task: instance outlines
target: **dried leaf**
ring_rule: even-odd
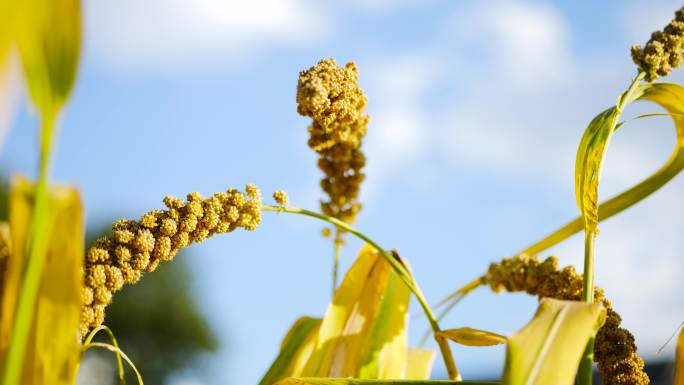
[[[470,328],[469,327],[443,330],[440,335],[462,345],[469,346],[492,346],[507,343],[507,337],[498,334],[482,330]]]

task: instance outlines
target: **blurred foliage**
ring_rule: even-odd
[[[218,343],[215,335],[200,310],[192,289],[192,278],[187,259],[193,257],[187,252],[181,252],[173,263],[162,263],[153,274],[146,274],[144,279],[135,285],[127,285],[115,296],[112,304],[108,306],[105,324],[112,329],[122,349],[132,360],[141,372],[146,385],[164,384],[170,373],[190,367],[196,362],[196,358],[202,354],[217,351]],[[91,244],[96,238],[107,233],[108,229],[100,227],[100,231],[89,232],[87,244]],[[127,373],[127,380],[131,383],[136,383],[132,373]],[[100,338],[105,339],[103,334]]]
[[[0,221],[8,221],[9,201],[9,187],[8,178],[4,174],[0,174]]]

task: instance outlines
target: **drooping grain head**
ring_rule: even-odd
[[[216,234],[230,232],[239,227],[249,231],[256,229],[261,220],[261,193],[257,187],[251,184],[246,186],[244,194],[233,188],[206,198],[196,193],[188,194],[186,201],[170,196],[163,199],[167,210],[153,210],[143,215],[138,221],[120,220],[113,224],[111,235],[97,240],[86,254],[81,330],[83,336],[92,328],[99,326],[104,320],[106,306],[111,302],[113,293],[121,289],[123,285],[136,283],[144,273],[154,271],[161,261],[170,261],[178,251],[194,242],[201,242]]]
[[[582,299],[583,279],[572,266],[559,269],[557,257],[550,257],[542,262],[535,256],[520,255],[512,258],[505,258],[499,263],[492,263],[489,268],[484,278],[484,282],[494,291],[523,292],[543,298],[553,298],[567,300],[578,300]],[[627,330],[620,327],[621,319],[618,313],[614,311],[609,300],[605,298],[604,291],[599,288],[595,288],[595,301],[603,304],[607,311],[607,317],[605,323],[596,335],[595,350],[595,360],[603,376],[603,384],[610,385],[646,385],[650,382],[647,374],[643,371],[644,361],[637,353],[637,348],[632,334]]]

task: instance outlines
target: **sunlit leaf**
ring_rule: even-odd
[[[295,377],[300,375],[313,350],[316,339],[321,323],[321,318],[301,317],[292,326],[283,340],[279,354],[267,372],[259,383],[261,385],[270,385],[281,379],[288,377]]]
[[[507,338],[501,335],[483,330],[475,329],[468,327],[464,327],[462,328],[450,329],[444,330],[438,334],[442,336],[462,345],[469,346],[490,346],[504,344],[507,342]]]
[[[641,96],[646,86],[636,80],[625,93],[621,95],[615,106],[604,111],[593,119],[585,131],[580,142],[577,153],[575,169],[575,186],[577,203],[585,222],[585,226],[588,231],[594,231],[599,220],[598,215],[598,189],[603,163],[610,140],[617,127],[620,115],[624,107]]]
[[[382,302],[377,315],[373,321],[374,325],[368,340],[365,357],[361,362],[365,362],[361,368],[357,378],[365,379],[397,379],[404,378],[407,370],[408,340],[407,333],[408,311],[410,296],[410,291],[394,271],[391,271],[382,298]],[[379,255],[377,260],[383,260]]]
[[[676,348],[675,363],[675,372],[673,385],[684,385],[684,327],[680,331],[678,339]]]
[[[436,353],[434,350],[430,350],[414,348],[409,348],[407,353],[408,353],[406,374],[404,378],[408,380],[422,380],[429,379],[435,359]]]
[[[67,99],[75,81],[79,58],[81,39],[81,9],[79,0],[23,0],[18,3],[16,26],[16,39],[22,60],[30,96],[44,116],[55,114]]]
[[[81,313],[82,269],[84,254],[83,208],[77,190],[67,187],[52,187],[49,192],[49,207],[51,228],[43,273],[35,306],[35,310],[25,355],[21,384],[74,384],[75,372],[80,353],[78,334]],[[15,246],[8,261],[4,295],[2,299],[2,322],[0,328],[2,351],[6,349],[8,340],[12,330],[12,323],[18,289],[26,259],[26,249]],[[10,198],[10,228],[13,245],[26,245],[27,231],[33,207],[33,184],[22,178],[14,178]]]
[[[406,360],[408,356],[406,330],[410,293],[399,277],[395,274],[387,260],[372,247],[367,245],[362,248],[356,261],[347,273],[327,310],[321,326],[314,351],[301,376],[309,376],[369,378],[403,378],[406,373]]]
[[[460,381],[438,380],[379,380],[336,378],[290,378],[278,382],[277,385],[368,385],[440,385],[500,385],[502,382],[492,381]]]
[[[605,320],[605,310],[601,304],[572,301],[563,301],[546,298],[541,301],[538,309],[532,321],[522,329],[509,337],[508,342],[503,382],[508,385],[568,385],[573,384],[580,359],[590,338],[594,336]]]

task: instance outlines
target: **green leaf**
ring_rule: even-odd
[[[605,320],[605,310],[601,304],[572,301],[563,301],[546,298],[541,301],[538,309],[531,322],[508,339],[506,362],[502,383],[509,385],[569,385],[573,384],[580,359],[590,338],[594,336]]]
[[[261,385],[269,385],[273,384],[279,380],[288,377],[299,376],[304,366],[310,357],[313,349],[314,345],[322,320],[320,318],[300,317],[293,325],[288,332],[281,345],[281,349],[279,354],[267,372],[259,383]]]
[[[647,85],[641,83],[638,77],[626,92],[620,96],[615,106],[606,110],[594,118],[585,130],[579,145],[576,158],[575,173],[575,186],[577,203],[585,223],[585,228],[589,231],[594,231],[598,223],[598,189],[603,163],[610,140],[618,125],[620,115],[624,107],[641,96]]]
[[[438,380],[372,380],[337,378],[290,378],[279,382],[275,385],[365,385],[369,384],[374,385],[500,385],[502,382],[492,381],[460,381]]]
[[[507,343],[507,337],[492,332],[466,327],[460,328],[444,330],[438,334],[464,346],[492,346]]]

